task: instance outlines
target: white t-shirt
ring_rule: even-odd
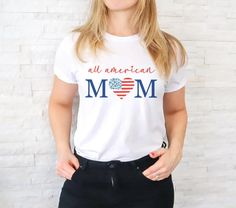
[[[172,74],[169,82],[165,81],[159,77],[156,67],[152,59],[138,34],[127,36],[117,36],[106,32],[104,36],[105,40],[105,44],[110,51],[101,51],[97,57],[93,56],[87,49],[84,57],[87,63],[83,63],[75,56],[74,45],[79,33],[70,33],[66,35],[57,48],[54,65],[54,72],[58,78],[65,82],[78,84],[79,106],[76,131],[73,137],[74,146],[78,154],[89,159],[102,161],[115,160],[127,161],[137,159],[161,147],[163,141],[166,137],[166,133],[163,109],[163,96],[165,92],[175,91],[183,87],[186,83],[186,67],[182,67],[179,71]]]

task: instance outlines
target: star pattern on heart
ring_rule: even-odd
[[[134,80],[131,78],[127,77],[122,80],[118,78],[114,78],[110,79],[109,84],[110,89],[112,89],[115,94],[121,99],[122,99],[133,89],[134,85]]]

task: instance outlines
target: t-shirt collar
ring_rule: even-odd
[[[132,41],[139,40],[140,38],[139,33],[136,33],[132,35],[124,36],[120,36],[109,33],[105,31],[104,34],[104,38],[105,40],[116,41]]]

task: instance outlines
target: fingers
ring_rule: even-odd
[[[161,167],[158,167],[156,163],[150,166],[145,170],[142,172],[144,175],[150,179],[154,179],[156,177],[158,171],[158,174],[159,174],[158,170],[159,171]]]
[[[56,174],[67,179],[71,180],[71,178],[73,174],[79,167],[79,162],[77,158],[73,155],[69,160],[63,160],[65,161],[61,160],[57,161],[56,170]]]
[[[78,160],[77,157],[73,156],[71,160],[72,165],[76,168],[74,169],[78,169],[80,165]]]
[[[156,174],[155,177],[154,177],[150,180],[156,180],[160,181],[164,179],[169,177],[170,176],[170,172],[169,174]]]
[[[164,153],[168,150],[164,148],[160,148],[160,149],[150,152],[149,156],[150,154],[150,157],[155,158],[164,154]]]
[[[148,175],[149,178],[153,180],[155,180],[158,175],[158,180],[161,180],[167,177],[168,177],[169,173],[170,175],[169,171],[166,171],[164,166],[161,170],[160,168],[159,171],[156,171]]]
[[[143,173],[143,174],[147,176],[154,173],[154,172],[159,171],[162,167],[163,169],[164,165],[161,159],[161,158],[158,160],[152,165],[147,168]],[[166,153],[167,150],[163,148],[160,149],[155,151],[156,152],[151,152],[150,155],[151,153],[153,158],[154,156],[154,158],[159,156],[159,157],[165,153]]]
[[[67,171],[63,169],[58,169],[60,170],[56,170],[56,174],[60,176],[60,177],[67,178],[65,179],[71,180],[71,176],[73,176],[67,172]]]
[[[161,180],[167,177],[170,173],[170,172],[166,167],[165,165],[164,167],[164,164],[155,163],[155,164],[151,166],[144,171],[143,172],[144,175],[148,178],[152,180],[156,180],[156,179],[158,175],[158,180]]]
[[[158,179],[160,178],[167,177],[165,176],[169,173],[167,168],[161,157],[160,158],[160,159],[156,161],[153,165],[149,166],[147,169],[142,172],[145,176],[152,180],[155,180],[158,174]],[[152,152],[153,157],[157,157],[163,155],[165,152],[166,154],[167,149],[163,148],[160,148],[160,149],[154,152]]]
[[[63,169],[71,174],[75,171],[75,168],[71,165],[69,164],[71,163],[65,163],[63,167]]]
[[[62,177],[69,179],[71,179],[71,177],[75,170],[68,162],[64,162],[60,163],[60,161],[56,169],[57,174]]]

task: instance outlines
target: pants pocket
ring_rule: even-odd
[[[171,180],[172,177],[171,174],[166,178],[165,178],[161,180],[156,180],[150,179],[147,177],[142,173],[146,168],[144,170],[138,169],[137,168],[137,172],[140,178],[145,181],[149,183],[159,183],[169,180]]]
[[[71,181],[73,181],[77,175],[81,172],[81,167],[80,167],[76,169],[74,173],[73,173],[71,177]]]
[[[85,162],[81,160],[81,162],[78,158],[79,162],[80,165],[79,168],[78,167],[72,175],[71,179],[72,181],[76,180],[79,175],[81,175],[81,173],[85,172],[86,168],[87,170],[86,163],[87,162]]]
[[[171,173],[167,178],[160,180],[154,180],[150,179],[143,174],[142,172],[148,168],[156,162],[159,158],[159,157],[155,158],[151,158],[146,161],[143,161],[145,162],[141,164],[136,166],[136,171],[140,179],[141,179],[146,182],[151,183],[158,183],[163,182],[169,180],[171,180]]]

